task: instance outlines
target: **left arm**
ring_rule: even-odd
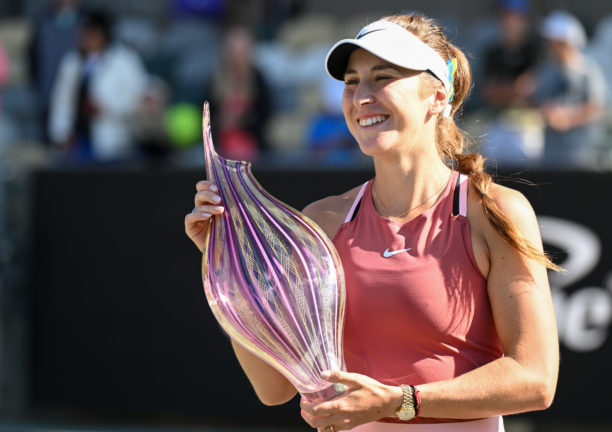
[[[452,379],[416,386],[421,396],[420,417],[474,419],[548,408],[552,402],[556,386],[559,357],[558,339],[554,313],[545,267],[523,256],[503,239],[488,221],[480,203],[472,196],[470,200],[470,222],[474,238],[478,238],[483,246],[481,253],[475,252],[481,259],[485,258],[488,277],[488,291],[496,328],[505,353],[503,357]],[[317,405],[302,404],[304,418],[314,427],[322,427],[332,424],[338,429],[346,429],[390,415],[401,405],[401,391],[399,387],[385,386],[362,375],[334,372],[332,381],[346,383],[350,387],[346,396]],[[526,199],[519,193],[500,186],[493,186],[490,194],[502,211],[516,224],[518,229],[535,247],[543,248],[535,215]]]
[[[418,386],[422,399],[421,416],[426,417],[477,418],[544,409],[551,405],[556,387],[559,359],[559,351],[555,317],[546,271],[543,265],[527,259],[501,238],[495,229],[483,219],[484,213],[469,218],[474,230],[482,236],[489,256],[488,291],[496,328],[505,353],[504,357],[450,380]],[[523,194],[496,185],[491,193],[501,211],[509,217],[528,241],[541,250],[542,244],[535,214]],[[472,205],[471,209],[480,210],[479,206]]]

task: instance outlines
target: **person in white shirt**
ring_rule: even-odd
[[[79,38],[79,50],[67,53],[62,59],[57,78],[52,89],[49,124],[49,135],[52,142],[66,151],[70,158],[81,160],[111,160],[129,157],[134,151],[134,142],[132,138],[130,125],[132,117],[138,108],[145,90],[148,77],[145,69],[138,55],[126,47],[112,44],[111,22],[108,16],[100,12],[92,12],[84,17]]]

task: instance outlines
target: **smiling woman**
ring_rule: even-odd
[[[340,430],[375,431],[503,431],[502,415],[546,408],[553,402],[558,372],[558,345],[556,327],[546,268],[558,269],[543,252],[538,225],[531,206],[520,193],[495,184],[483,169],[484,159],[476,153],[464,153],[464,136],[453,120],[471,86],[470,69],[465,55],[449,42],[435,21],[418,15],[388,16],[363,28],[354,39],[345,39],[332,46],[325,62],[329,75],[345,83],[342,105],[346,123],[364,153],[374,158],[375,178],[338,196],[327,197],[308,206],[303,211],[323,228],[338,251],[344,269],[347,294],[344,341],[347,372],[325,373],[326,381],[348,385],[348,391],[333,400],[315,404],[302,401],[302,417],[314,428],[332,432]],[[261,400],[267,404],[280,404],[295,396],[296,390],[281,374],[234,343],[235,353]],[[196,212],[185,217],[186,233],[201,250],[209,217],[224,211],[211,182],[199,182],[195,199]]]

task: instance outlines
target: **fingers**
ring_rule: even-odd
[[[357,425],[358,422],[351,421],[350,419],[345,417],[341,415],[330,415],[323,417],[312,417],[302,412],[302,416],[308,425],[320,431],[327,432],[344,430],[348,430]],[[333,429],[329,428],[333,425]]]
[[[194,202],[196,207],[209,204],[221,204],[221,198],[218,194],[218,189],[216,185],[206,180],[202,180],[204,181],[199,181],[196,185],[197,192],[195,196]]]
[[[319,432],[336,432],[342,430],[340,426],[334,425],[328,425],[330,426],[316,428],[318,429],[316,430]]]
[[[188,233],[201,231],[203,222],[209,221],[211,217],[222,214],[224,212],[224,208],[221,204],[221,198],[218,194],[218,186],[207,180],[201,180],[196,185],[197,192],[194,199],[195,205],[193,211],[185,216],[185,226]]]
[[[314,403],[307,402],[302,398],[300,405],[303,417],[311,420],[320,419],[325,419],[329,417],[333,414],[341,410],[340,402],[336,400]]]
[[[185,226],[196,224],[200,222],[204,222],[210,220],[212,216],[222,214],[224,211],[224,207],[220,206],[206,205],[201,205],[195,207],[193,211],[185,216]]]
[[[185,217],[184,221],[186,234],[196,245],[200,251],[203,251],[207,240],[207,230],[211,218],[224,212],[224,208],[221,204],[221,199],[219,195],[217,186],[208,181],[204,180],[196,184],[195,206],[192,212],[188,213]]]
[[[301,414],[303,419],[313,428],[321,430],[325,430],[326,427],[330,425],[335,421],[339,421],[339,418],[333,417],[329,414],[322,416],[316,416],[309,413],[303,410],[302,409]]]
[[[194,201],[196,207],[199,206],[209,204],[221,204],[221,197],[211,191],[206,191],[201,191],[196,193]]]
[[[198,191],[202,191],[209,190],[213,192],[218,192],[218,189],[216,185],[211,182],[207,180],[200,180],[196,185],[196,190]]]
[[[335,383],[344,384],[351,388],[361,386],[364,376],[359,374],[342,371],[323,371],[321,374],[321,378],[331,383]]]

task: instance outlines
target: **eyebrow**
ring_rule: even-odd
[[[396,72],[401,72],[400,68],[394,65],[390,64],[383,64],[372,67],[371,71],[373,72],[390,69]],[[357,74],[357,71],[353,69],[347,69],[345,72],[345,76],[351,74]]]

